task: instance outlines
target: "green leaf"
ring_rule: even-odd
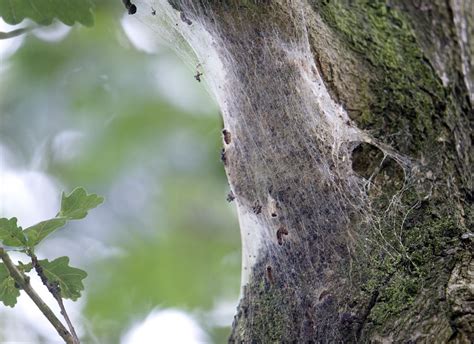
[[[15,281],[10,275],[7,269],[3,263],[0,263],[0,300],[7,306],[13,307],[17,303],[17,298],[20,294],[20,290],[15,287]]]
[[[76,219],[81,219],[86,217],[88,210],[92,209],[96,207],[104,201],[103,197],[100,197],[94,194],[87,194],[83,188],[76,188],[67,197],[63,192],[62,196],[61,209],[57,217],[64,217],[71,220]]]
[[[31,248],[36,245],[40,242],[47,236],[56,230],[62,227],[66,224],[67,220],[64,218],[54,218],[49,220],[43,221],[39,223],[24,230],[24,232],[28,238],[28,244]]]
[[[86,26],[92,26],[94,21],[92,12],[93,2],[90,0],[0,0],[0,16],[9,24],[17,24],[21,22],[26,18],[31,19],[41,25],[50,25],[55,18],[61,21],[65,24],[71,26],[76,22],[78,22]]]
[[[64,226],[68,220],[82,219],[87,215],[88,211],[96,207],[103,202],[104,199],[94,194],[89,194],[82,188],[76,188],[68,195],[62,194],[61,209],[55,218],[43,221],[24,230],[27,238],[28,238],[27,245],[31,249],[49,235],[58,229]]]
[[[38,262],[49,281],[58,283],[61,290],[61,297],[68,299],[76,300],[81,296],[81,292],[84,288],[82,280],[87,277],[87,273],[80,269],[69,266],[69,257],[63,256],[50,262],[46,259]]]
[[[26,246],[27,242],[26,238],[21,228],[17,224],[17,218],[12,218],[9,220],[5,218],[0,218],[0,241],[2,241],[3,245],[8,246],[12,246],[17,247]]]

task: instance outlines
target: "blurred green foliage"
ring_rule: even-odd
[[[0,141],[12,149],[19,164],[43,169],[66,190],[78,185],[105,196],[106,204],[94,213],[100,223],[89,222],[90,228],[81,234],[100,241],[105,247],[117,249],[119,254],[102,257],[87,257],[86,297],[85,316],[99,342],[117,342],[120,336],[135,320],[144,318],[152,308],[173,307],[187,310],[196,315],[216,343],[225,342],[229,331],[214,326],[206,316],[219,300],[238,300],[240,274],[240,238],[233,206],[225,202],[228,187],[223,169],[219,160],[221,123],[217,109],[200,83],[193,79],[194,71],[188,70],[189,82],[183,86],[183,93],[190,88],[202,97],[204,106],[195,108],[192,112],[177,108],[157,90],[155,66],[162,60],[181,62],[166,49],[154,55],[148,55],[133,48],[121,28],[120,19],[124,10],[119,2],[104,1],[97,5],[94,26],[90,28],[76,26],[64,40],[54,43],[45,42],[29,34],[22,47],[9,59],[7,72],[3,72],[0,84]],[[57,158],[56,136],[65,130],[81,132],[80,140],[74,144],[75,153],[68,158]],[[60,232],[53,235],[82,243],[79,236]]]
[[[93,24],[93,17],[92,12],[93,2],[90,0],[69,0],[65,2],[62,0],[37,0],[33,2],[29,0],[0,0],[0,14],[7,23],[12,24],[16,24],[21,23],[23,19],[27,18],[31,19],[40,24],[44,25],[48,25],[52,23],[53,19],[58,19],[68,25],[72,25],[76,22],[89,26]]]

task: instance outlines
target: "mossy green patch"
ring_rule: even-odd
[[[433,219],[420,221],[418,225],[404,227],[400,237],[401,241],[397,247],[397,251],[390,254],[384,255],[382,259],[375,259],[366,270],[366,274],[371,277],[365,282],[363,289],[367,294],[378,293],[377,301],[370,312],[369,319],[375,326],[385,324],[388,318],[396,319],[403,311],[407,310],[420,293],[423,288],[429,285],[433,271],[451,271],[447,269],[440,268],[439,264],[447,263],[453,260],[440,258],[449,255],[448,249],[455,246],[455,241],[459,240],[462,230],[457,224],[453,215],[443,214],[442,218],[432,214],[437,212],[428,210],[427,213],[432,215]],[[419,214],[412,217],[420,216]]]
[[[237,322],[238,327],[233,330],[241,335],[236,336],[240,338],[245,338],[244,331],[252,331],[251,337],[257,342],[281,342],[285,333],[292,333],[285,328],[291,324],[291,320],[287,318],[287,313],[282,310],[290,306],[285,301],[286,297],[282,290],[273,286],[266,280],[264,276],[260,276],[245,289],[253,291],[251,295],[246,295],[242,300],[244,303],[240,305],[238,317],[245,319],[251,314],[252,325],[249,327],[245,320]],[[241,314],[242,311],[246,314]]]
[[[385,323],[386,319],[392,316],[400,314],[404,310],[408,309],[419,291],[419,282],[416,278],[397,273],[384,288],[375,305],[371,311],[369,318],[376,325]]]
[[[446,97],[440,80],[424,56],[407,21],[400,12],[388,6],[384,0],[368,0],[350,1],[337,0],[335,1],[316,1],[313,5],[321,15],[324,21],[337,32],[343,41],[368,64],[372,71],[373,80],[370,90],[375,96],[375,101],[366,109],[362,109],[361,114],[356,120],[359,126],[368,129],[382,132],[388,128],[406,138],[403,143],[392,139],[391,144],[405,153],[418,152],[433,136],[434,125],[433,118],[437,115],[442,115],[446,108],[443,102]],[[384,137],[388,137],[386,131]]]
[[[353,118],[359,127],[370,131],[372,135],[388,144],[401,153],[415,158],[426,157],[444,161],[442,157],[454,151],[452,137],[442,151],[438,149],[440,133],[446,130],[445,123],[452,123],[460,111],[454,107],[452,98],[421,49],[414,32],[405,15],[382,0],[323,0],[312,2],[313,7],[349,50],[369,67],[371,82],[368,92],[372,93],[372,101]],[[389,214],[385,212],[392,198],[372,194],[374,210],[387,216],[375,229],[368,234],[374,245],[369,255],[372,260],[362,275],[371,276],[363,282],[365,298],[377,294],[377,301],[370,311],[369,320],[375,324],[385,324],[387,318],[399,316],[417,298],[434,271],[444,271],[442,266],[434,268],[433,264],[445,264],[452,259],[444,259],[450,247],[455,247],[462,231],[454,205],[450,211],[445,204],[435,209],[436,199],[446,202],[445,185],[433,185],[430,199],[424,201],[414,187],[409,187],[404,193],[399,209]],[[401,186],[395,183],[392,187],[384,182],[381,186],[384,194],[391,196]],[[451,164],[439,163],[440,170],[433,173],[453,175],[454,171],[445,171]],[[388,173],[385,179],[392,180],[394,173]],[[416,203],[411,213],[406,212]],[[448,209],[441,213],[440,209]]]

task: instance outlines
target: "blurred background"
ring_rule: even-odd
[[[226,343],[238,299],[240,280],[240,238],[234,205],[226,202],[228,186],[219,158],[222,126],[217,107],[201,83],[194,80],[195,66],[187,66],[168,48],[160,44],[157,36],[131,20],[119,1],[102,1],[96,6],[94,27],[88,28],[78,25],[71,28],[58,23],[12,39],[0,40],[0,217],[18,217],[20,226],[26,227],[55,215],[59,208],[60,194],[79,185],[106,198],[105,203],[91,212],[85,220],[73,222],[53,235],[38,248],[38,257],[53,259],[67,254],[71,259],[71,265],[88,271],[83,297],[79,301],[65,303],[84,343]],[[16,307],[12,309],[0,304],[0,342],[21,342],[44,343],[60,342],[59,337],[26,295],[22,294]],[[10,31],[13,27],[7,25],[0,19],[0,31]],[[42,289],[41,282],[34,279],[33,283]],[[41,295],[48,299],[47,291],[42,290]]]

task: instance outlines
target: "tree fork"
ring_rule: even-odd
[[[170,1],[171,6],[187,19],[185,25],[201,27],[210,35],[223,72],[221,78],[208,74],[223,114],[225,129],[233,138],[224,144],[225,167],[238,209],[243,245],[243,282],[242,297],[233,327],[230,342],[469,342],[474,340],[473,289],[473,217],[472,163],[473,47],[474,13],[472,0],[414,2],[401,0],[331,1]],[[189,34],[184,36],[202,60],[206,60]]]

